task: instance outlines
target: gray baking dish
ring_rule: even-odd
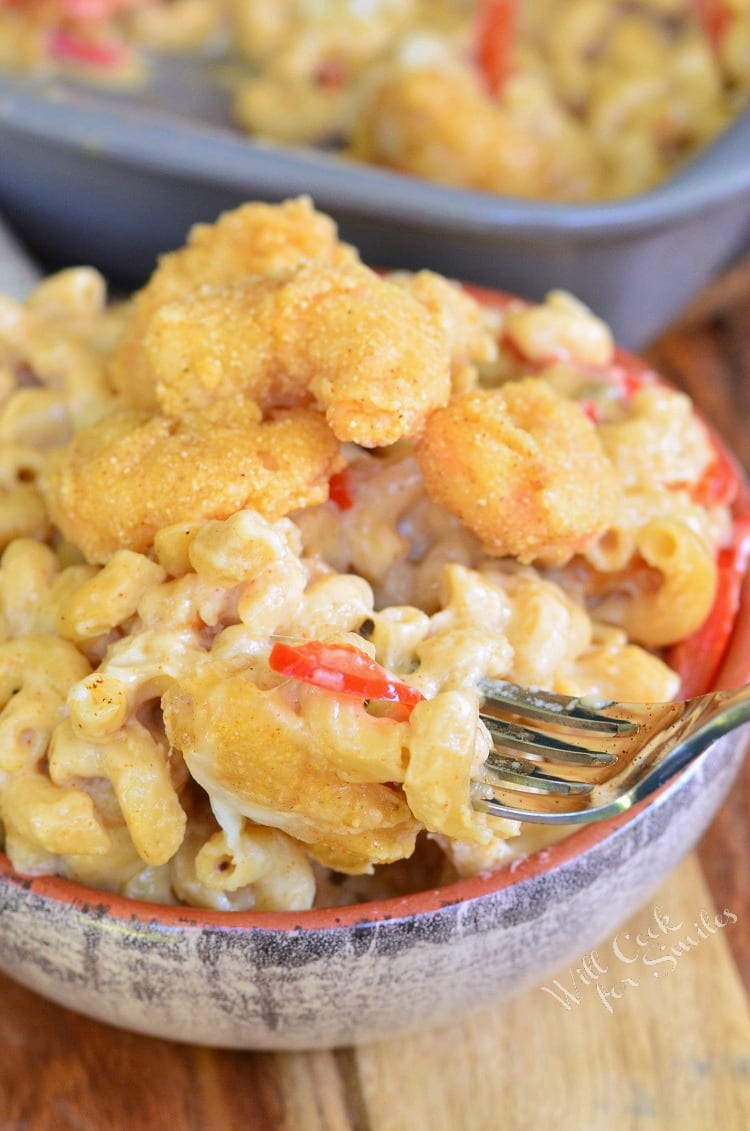
[[[652,338],[715,272],[750,245],[750,113],[746,113],[712,145],[659,188],[628,200],[590,205],[540,203],[439,186],[381,169],[351,163],[329,152],[283,148],[246,139],[231,127],[228,96],[203,63],[179,63],[154,67],[152,82],[142,91],[122,95],[35,79],[0,76],[0,209],[41,260],[50,266],[93,263],[119,286],[137,285],[148,276],[159,253],[182,243],[190,225],[250,199],[276,201],[306,192],[339,222],[342,235],[359,247],[366,261],[382,266],[429,267],[455,277],[540,299],[551,288],[568,288],[606,319],[623,345],[639,347]]]

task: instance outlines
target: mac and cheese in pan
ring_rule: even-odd
[[[718,134],[746,102],[750,91],[750,0],[378,0],[365,4],[348,0],[53,0],[0,0],[0,65],[93,76],[112,82],[137,82],[144,49],[158,52],[200,50],[217,59],[216,78],[234,91],[235,122],[253,136],[284,143],[335,146],[351,157],[447,184],[512,195],[574,201],[620,197],[650,189]]]
[[[0,810],[6,852],[20,873],[52,873],[132,896],[220,909],[300,909],[331,896],[330,875],[363,876],[358,891],[375,892],[384,866],[439,851],[445,878],[497,868],[535,844],[518,824],[481,815],[471,807],[471,781],[490,750],[476,686],[486,676],[564,692],[660,701],[680,694],[679,654],[686,639],[708,682],[721,655],[708,649],[719,566],[739,545],[731,509],[737,481],[686,398],[615,349],[606,326],[571,296],[556,291],[538,305],[469,290],[431,273],[377,275],[339,238],[332,223],[302,198],[276,207],[250,203],[192,231],[185,247],[162,257],[151,279],[128,303],[108,304],[102,279],[90,268],[69,269],[44,281],[25,302],[0,302],[0,539]]]

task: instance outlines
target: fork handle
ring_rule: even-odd
[[[604,805],[592,807],[589,812],[594,820],[626,810],[658,790],[678,773],[695,761],[717,740],[750,721],[750,684],[737,689],[715,692],[676,703],[678,710],[669,728],[678,727],[686,733],[662,759],[656,758],[649,772],[640,780],[636,782],[618,798]]]
[[[693,699],[683,701],[684,709],[678,717],[691,730],[654,770],[663,782],[683,768],[705,751],[713,742],[750,721],[750,684],[736,689],[715,692]]]

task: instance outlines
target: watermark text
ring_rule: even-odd
[[[615,935],[605,950],[593,950],[582,957],[577,965],[570,967],[568,975],[541,986],[542,991],[554,998],[564,1010],[569,1012],[581,1005],[585,995],[594,993],[608,1012],[613,1013],[617,1002],[640,985],[647,976],[658,978],[675,970],[683,957],[724,928],[737,922],[737,916],[727,909],[717,912],[702,911],[694,923],[686,924],[684,920],[674,921],[668,913],[654,906],[648,927],[637,932],[624,930]]]

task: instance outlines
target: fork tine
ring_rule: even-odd
[[[492,785],[493,781],[526,787],[564,795],[582,795],[590,793],[593,788],[592,784],[569,780],[544,772],[538,764],[525,759],[503,758],[491,752],[483,767],[485,776],[483,783]]]
[[[543,798],[536,794],[524,794],[519,791],[515,795],[519,800],[519,804],[511,806],[492,798],[477,797],[472,800],[472,805],[475,810],[491,816],[532,823],[545,824],[555,824],[588,819],[585,810],[574,810],[569,813],[554,803],[563,802],[567,799],[550,796]],[[543,809],[538,808],[540,800],[546,801],[547,807]],[[523,801],[524,797],[528,800],[528,807]]]
[[[615,704],[610,700],[602,700],[598,709],[585,705],[581,698],[564,696],[540,690],[533,690],[504,681],[485,678],[480,681],[479,690],[485,697],[482,710],[496,708],[524,716],[562,725],[572,725],[579,729],[596,731],[601,734],[614,735],[631,733],[637,728],[633,722],[600,713]]]
[[[480,714],[482,721],[490,733],[494,742],[501,746],[534,754],[544,757],[549,756],[552,761],[569,763],[582,766],[604,766],[612,764],[616,759],[615,755],[587,748],[553,736],[534,731],[530,729]]]
[[[599,821],[624,813],[645,800],[706,752],[719,738],[750,722],[750,682],[737,689],[716,691],[684,700],[615,705],[635,720],[634,733],[623,739],[600,739],[598,744],[618,748],[617,756],[605,755],[606,762],[615,763],[610,772],[594,774],[590,767],[579,775],[584,781],[597,779],[590,794],[545,788],[541,773],[555,777],[553,764],[571,751],[555,734],[554,724],[561,716],[551,716],[552,735],[543,736],[516,724],[504,725],[500,719],[479,715],[492,731],[496,742],[491,761],[501,766],[493,781],[488,770],[482,771],[471,785],[470,800],[474,809],[493,816],[526,822],[554,825]],[[529,759],[500,754],[499,747],[515,745],[532,751],[535,756]],[[573,748],[572,760],[596,757],[595,749]],[[511,781],[512,774],[522,775],[527,780]],[[553,755],[546,766],[545,749]],[[566,781],[564,770],[558,781]],[[565,731],[565,721],[557,733]]]

